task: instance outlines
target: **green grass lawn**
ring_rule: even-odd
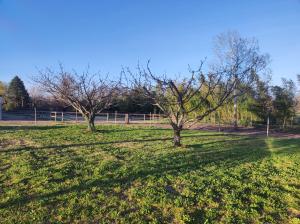
[[[269,139],[196,131],[183,131],[183,148],[172,148],[172,131],[151,127],[113,126],[98,126],[98,132],[93,134],[85,132],[85,126],[70,126],[10,127],[0,126],[0,223],[7,223],[300,223],[300,139]]]

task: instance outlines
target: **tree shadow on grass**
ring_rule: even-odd
[[[0,131],[9,131],[28,130],[37,130],[37,131],[41,130],[45,130],[58,129],[72,127],[69,125],[41,125],[43,126],[37,125],[0,125]],[[102,126],[97,126],[96,134],[97,133],[104,133],[123,132],[142,131],[160,131],[169,130],[171,129],[157,128],[151,128],[153,127],[146,128],[142,128],[135,126],[129,129],[125,129],[124,127],[120,125],[120,128],[106,129],[101,129]],[[86,126],[84,125],[79,125],[83,130],[87,130]]]
[[[24,196],[16,199],[11,199],[6,202],[0,204],[0,208],[5,208],[13,206],[22,206],[33,201],[51,201],[51,203],[59,202],[58,197],[72,193],[81,194],[94,188],[98,188],[105,192],[109,195],[113,187],[121,185],[123,189],[129,188],[136,179],[142,182],[146,181],[149,177],[157,179],[171,175],[178,176],[187,174],[194,171],[200,171],[202,176],[213,175],[205,168],[210,165],[218,167],[218,169],[227,170],[245,163],[257,162],[270,155],[264,139],[259,138],[254,139],[255,143],[254,147],[249,144],[250,139],[226,141],[225,140],[217,141],[211,141],[204,144],[212,146],[210,150],[206,150],[203,144],[192,144],[185,150],[171,150],[167,153],[151,154],[146,158],[136,157],[129,161],[124,162],[119,162],[109,167],[109,171],[102,178],[92,179],[88,181],[83,181],[78,184],[48,193]],[[125,165],[127,172],[120,171]],[[78,158],[74,157],[74,163],[78,162]],[[70,147],[70,145],[66,145],[60,147]],[[154,139],[150,139],[146,141],[154,141]],[[106,150],[107,153],[115,153]],[[214,144],[217,148],[213,149]],[[79,144],[80,147],[85,144]],[[104,144],[112,144],[107,142]],[[61,178],[66,180],[66,177]]]
[[[55,125],[47,126],[25,126],[27,125],[22,126],[18,126],[14,125],[15,126],[0,126],[0,131],[12,131],[10,132],[21,130],[34,130],[41,131],[45,130],[58,129],[65,128],[65,126],[57,125],[53,126]]]
[[[123,129],[120,125],[120,128],[119,129],[113,128],[115,129],[103,129],[99,128],[99,126],[98,125],[96,132],[97,133],[107,133],[124,132],[128,132],[141,131],[145,132],[160,131],[171,131],[171,129],[155,128],[150,128],[152,127],[146,128],[144,128],[133,126],[133,128],[129,129]]]
[[[162,138],[138,139],[127,140],[113,141],[94,142],[84,143],[71,144],[49,145],[40,147],[26,146],[4,150],[0,150],[0,153],[17,152],[23,151],[40,150],[49,149],[47,150],[54,149],[62,149],[66,148],[83,147],[97,146],[104,145],[120,144],[125,143],[143,143],[147,142],[166,141],[171,141],[174,139],[171,137],[166,137]],[[184,139],[194,138],[213,137],[218,137],[220,136],[225,137],[228,135],[218,134],[202,134],[198,135],[185,135],[181,137]],[[224,142],[235,141],[239,141],[242,139],[254,139],[252,138],[241,138],[241,137],[235,140],[221,140],[220,143]],[[189,145],[186,146],[190,147],[201,147],[207,143],[202,143],[201,144]],[[236,135],[231,135],[229,136],[234,136],[239,137]]]
[[[139,160],[139,165],[142,169],[142,175],[138,175],[140,178],[149,174],[156,176],[160,176],[166,174],[166,173],[175,175],[180,172],[187,173],[195,170],[210,164],[218,165],[222,168],[227,168],[234,167],[241,164],[251,162],[255,162],[264,158],[271,154],[266,146],[264,139],[257,139],[259,147],[257,149],[253,148],[249,148],[249,139],[240,139],[238,140],[223,140],[191,145],[187,150],[171,152],[165,155],[158,155],[155,157],[151,157],[150,160]],[[219,144],[221,143],[226,143],[219,145],[219,149],[215,144]],[[154,166],[151,159],[155,161]]]

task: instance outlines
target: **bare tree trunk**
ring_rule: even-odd
[[[86,122],[87,120],[88,126],[88,131],[95,132],[96,130],[94,122],[95,121],[95,117],[94,115],[90,115],[90,116],[85,117]]]
[[[96,130],[94,123],[95,122],[90,120],[88,123],[88,130],[92,132],[95,132]]]
[[[181,138],[180,134],[181,132],[180,128],[175,128],[177,129],[172,128],[174,129],[173,142],[175,147],[177,147],[181,146]]]
[[[284,118],[283,121],[283,126],[282,126],[284,130],[285,128],[286,122],[286,118]]]

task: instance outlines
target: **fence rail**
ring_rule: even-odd
[[[31,121],[36,123],[40,121],[51,121],[59,123],[60,122],[66,122],[79,123],[84,121],[84,119],[80,113],[76,112],[49,111],[39,111],[32,110],[28,111],[22,111],[2,112],[2,120],[7,121]],[[96,115],[95,122],[98,123],[134,123],[157,124],[163,124],[168,123],[167,118],[160,114],[146,113],[122,113],[116,112],[114,113],[99,113]],[[219,131],[227,128],[231,126],[232,128],[233,121],[224,119],[219,119],[212,115],[208,117],[202,121],[197,123],[197,125],[204,126],[209,126],[214,127],[219,129]],[[267,130],[269,131],[281,129],[283,128],[282,124],[274,123],[262,123],[256,122],[251,120],[251,121],[244,125],[240,122],[239,127],[255,127],[258,129]],[[285,127],[288,128],[295,128],[300,129],[299,124],[295,118],[292,123],[287,123]]]
[[[66,122],[81,122],[85,120],[80,113],[74,112],[50,111],[36,111],[24,111],[4,112],[1,120],[12,121],[45,121]],[[160,114],[147,113],[143,114],[137,113],[122,113],[116,112],[114,113],[98,113],[95,118],[95,122],[108,122],[113,123],[136,122],[143,122],[147,123],[152,122],[162,122],[166,119]],[[128,117],[126,121],[126,116]]]

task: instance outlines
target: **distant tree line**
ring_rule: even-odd
[[[66,103],[65,103],[49,94],[45,94],[39,87],[31,87],[28,92],[23,82],[17,75],[11,81],[11,82],[7,84],[1,81],[0,82],[0,97],[2,96],[4,100],[3,105],[3,109],[6,111],[27,110],[32,109],[36,106],[39,110],[50,111],[74,111],[73,107]],[[105,111],[112,112],[118,111],[119,112],[138,113],[142,113],[159,112],[157,107],[154,106],[152,100],[142,95],[138,94],[138,91],[134,89],[129,89],[125,87],[120,86],[118,89],[118,93],[114,96],[110,105]]]
[[[291,123],[295,119],[298,109],[299,103],[296,93],[296,85],[292,80],[282,79],[282,85],[269,86],[269,82],[259,79],[252,83],[249,91],[238,99],[238,110],[239,124],[244,125],[249,125],[251,121],[253,125],[258,124],[265,124],[269,118],[270,123],[275,124],[281,124],[284,129],[286,125]],[[224,105],[219,111],[222,117],[228,120],[232,117],[233,109],[233,102],[228,102],[228,104]]]

